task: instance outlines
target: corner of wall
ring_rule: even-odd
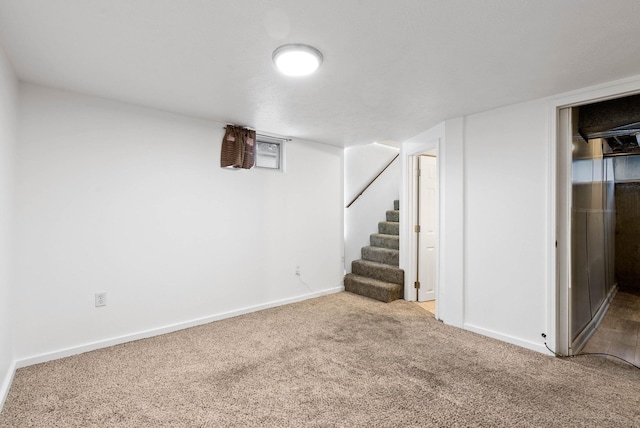
[[[222,137],[222,124],[72,92],[28,84],[20,88],[16,177],[15,227],[16,303],[29,302],[28,311],[20,307],[14,312],[14,356],[19,367],[27,361],[51,357],[109,341],[246,308],[299,297],[340,286],[343,275],[343,148],[298,139],[286,146],[286,173],[263,170],[229,172],[215,167]],[[95,292],[109,292],[109,306],[95,311],[92,299]],[[140,297],[151,293],[158,298],[141,310]],[[78,260],[88,248],[92,250],[78,274]],[[296,265],[301,265],[304,281],[293,273]],[[0,356],[0,380],[4,375],[5,358]],[[247,251],[245,242],[252,242],[251,251]],[[53,297],[59,304],[46,304]]]
[[[0,412],[1,412],[8,397],[11,386],[12,385],[16,370],[16,362],[17,361],[13,360],[4,377],[4,378],[0,384]]]
[[[16,76],[1,46],[0,47],[0,204],[3,208],[0,212],[0,412],[3,406],[9,391],[15,372],[15,351],[14,328],[15,320],[13,315],[14,301],[13,292],[15,277],[13,270],[13,238],[14,200],[14,174],[17,116],[16,118],[18,81]]]

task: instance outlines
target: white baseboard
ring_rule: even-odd
[[[505,342],[542,353],[551,355],[543,343],[538,343],[508,335],[487,329],[470,324],[465,323],[463,328],[470,331],[486,336]]]
[[[16,367],[16,363],[17,362],[13,361],[10,366],[8,371],[5,376],[5,377],[0,385],[0,412],[2,411],[3,407],[8,395],[13,379],[15,375]]]
[[[344,286],[341,284],[333,288],[321,290],[285,299],[239,309],[192,320],[169,325],[157,328],[88,343],[20,359],[15,362],[15,369],[58,359],[128,342],[165,334],[184,329],[216,321],[267,309],[344,291]]]

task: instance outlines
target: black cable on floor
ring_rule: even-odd
[[[620,357],[613,355],[605,353],[581,353],[573,355],[565,355],[559,354],[549,348],[545,340],[544,346],[557,357],[560,358],[573,358],[583,356],[592,356],[611,357],[619,360],[629,365],[634,367],[640,371],[640,366],[634,364]]]

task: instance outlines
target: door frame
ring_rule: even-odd
[[[577,106],[640,93],[640,77],[635,77],[617,81],[565,94],[550,98],[548,103],[549,131],[549,194],[548,207],[549,229],[548,241],[549,245],[548,256],[547,325],[546,342],[551,351],[564,355],[569,355],[571,351],[570,322],[571,247],[571,176],[572,172],[571,139],[566,136],[571,131],[562,126],[561,115],[565,109]]]
[[[442,192],[442,169],[440,163],[440,137],[421,143],[405,143],[402,157],[404,180],[407,183],[401,208],[401,234],[402,240],[401,255],[404,249],[406,256],[404,266],[404,299],[408,301],[417,301],[415,288],[417,261],[417,238],[413,228],[417,221],[417,208],[416,204],[417,196],[417,179],[414,168],[416,157],[425,152],[435,153],[438,178],[437,188],[438,198],[437,219],[438,241],[436,257],[435,297],[437,302],[440,298],[441,258],[440,259],[442,240],[441,226]],[[438,319],[438,305],[436,305],[436,319]]]

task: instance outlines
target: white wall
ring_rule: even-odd
[[[465,195],[465,274],[464,317],[466,328],[534,349],[544,349],[540,334],[547,331],[547,300],[548,222],[549,155],[548,106],[546,101],[540,100],[498,109],[466,117],[464,129]]]
[[[445,142],[440,151],[440,163],[442,171],[440,190],[446,194],[440,196],[441,206],[440,226],[443,239],[440,244],[440,262],[443,288],[437,295],[442,302],[437,309],[441,318],[451,325],[462,326],[464,321],[464,271],[461,267],[465,264],[464,254],[465,250],[464,233],[465,228],[464,217],[465,190],[464,181],[465,176],[464,137],[464,121],[461,117],[445,121]]]
[[[13,207],[13,161],[15,142],[15,119],[17,84],[15,76],[0,46],[0,410],[8,391],[14,370],[13,333],[14,324],[12,314],[13,301],[12,296],[13,281],[12,272],[12,229]]]
[[[413,171],[409,157],[427,150],[437,149],[439,176],[439,252],[438,261],[437,317],[445,323],[463,328],[464,276],[464,191],[463,118],[456,118],[444,122],[404,142],[401,150],[402,172],[402,205],[408,208],[401,212],[401,244],[400,265],[405,271],[405,300],[415,300],[415,292],[412,286],[415,280],[415,235],[412,229],[412,214],[415,198],[410,184]]]
[[[386,210],[393,210],[393,201],[399,199],[400,179],[400,161],[396,159],[349,208],[345,208],[345,265],[346,272],[351,272],[351,262],[361,258],[361,248],[370,244],[370,235],[378,232],[378,222],[385,221]],[[344,208],[348,205],[362,190],[400,151],[396,148],[375,143],[368,145],[345,148],[344,155],[345,199]]]
[[[439,140],[440,191],[440,252],[437,300],[438,318],[447,323],[535,350],[545,351],[540,333],[548,331],[548,236],[549,142],[548,105],[545,100],[539,100],[449,120],[403,143],[403,198],[410,199],[408,155],[422,149],[431,141]],[[401,224],[402,247],[401,266],[411,273],[411,229]]]
[[[72,93],[21,84],[19,94],[18,145],[16,167],[17,307],[16,352],[19,366],[212,319],[337,290],[342,286],[343,226],[343,149],[335,147],[296,140],[286,144],[286,173],[265,170],[233,171],[218,167],[223,125]],[[107,307],[94,308],[95,292],[107,292]],[[301,277],[294,275],[297,264],[301,267]]]

